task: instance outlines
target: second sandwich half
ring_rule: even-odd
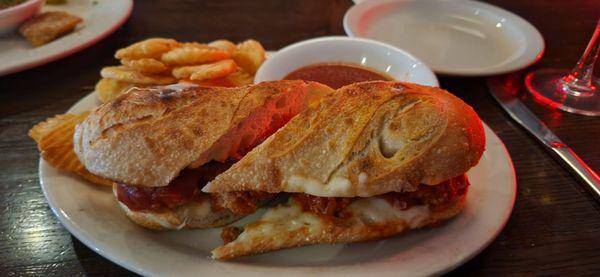
[[[439,88],[408,83],[373,81],[353,84],[343,87],[326,97],[317,105],[308,107],[229,169],[204,186],[203,191],[218,194],[252,192],[268,195],[288,196],[287,202],[268,209],[259,219],[240,228],[234,227],[225,228],[221,236],[226,244],[211,251],[213,258],[224,260],[286,248],[323,243],[347,243],[386,238],[410,230],[440,224],[457,215],[464,207],[469,183],[465,173],[478,163],[484,150],[485,138],[482,122],[472,108],[455,96]],[[225,206],[234,203],[225,199]]]

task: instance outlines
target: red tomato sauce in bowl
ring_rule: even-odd
[[[386,74],[378,72],[370,68],[364,66],[347,63],[316,63],[296,69],[283,78],[287,80],[296,80],[315,81],[329,86],[334,89],[336,89],[353,83],[366,81],[385,80],[395,80]]]

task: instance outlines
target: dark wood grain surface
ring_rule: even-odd
[[[64,59],[33,69],[0,78],[0,276],[27,275],[127,275],[131,273],[96,254],[69,234],[52,214],[41,191],[38,176],[38,154],[35,144],[27,136],[28,129],[35,123],[55,114],[61,113],[91,91],[101,67],[114,64],[113,54],[116,49],[147,37],[162,36],[185,40],[207,41],[222,38],[238,41],[247,38],[256,38],[268,48],[274,50],[296,41],[324,35],[343,35],[342,22],[343,13],[352,5],[349,1],[300,0],[296,1],[205,1],[145,0],[136,2],[132,16],[120,29],[96,45]],[[565,169],[548,154],[546,150],[506,115],[488,93],[484,78],[456,78],[440,76],[441,85],[470,103],[505,143],[513,159],[518,179],[518,195],[513,213],[506,227],[495,241],[480,254],[450,274],[455,275],[600,275],[600,206]],[[594,0],[552,1],[494,0],[490,1],[527,19],[540,30],[546,41],[546,54],[535,67],[572,67],[582,52],[600,15],[600,3]],[[595,170],[600,170],[600,119],[562,113],[539,106],[524,95],[525,103],[541,118]]]

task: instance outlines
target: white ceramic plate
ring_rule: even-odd
[[[468,172],[471,183],[464,211],[457,217],[441,227],[421,229],[388,239],[371,242],[342,245],[319,245],[279,251],[256,256],[243,258],[230,262],[220,262],[209,259],[210,250],[221,244],[219,228],[204,230],[187,230],[175,232],[155,232],[144,229],[130,222],[118,206],[109,188],[93,185],[75,176],[53,168],[41,159],[39,173],[42,187],[50,207],[65,227],[83,243],[104,257],[132,271],[145,276],[219,276],[228,275],[259,276],[271,275],[284,276],[309,276],[316,273],[339,276],[367,276],[371,275],[412,276],[439,274],[450,270],[465,262],[486,247],[499,233],[508,219],[514,204],[516,189],[516,178],[511,159],[500,139],[485,124],[486,140],[486,150],[480,163]],[[94,94],[89,94],[68,111],[76,113],[91,109],[100,104]],[[254,217],[249,217],[242,221],[247,222]]]
[[[384,73],[398,81],[406,81],[431,86],[439,86],[438,81],[434,73],[422,62],[408,53],[391,45],[369,39],[334,36],[305,40],[288,46],[274,53],[270,54],[268,59],[262,64],[255,76],[255,83],[273,80],[281,80],[288,74],[297,69],[311,64],[327,62],[343,62],[363,65]]]
[[[18,34],[12,33],[4,36],[0,36],[0,76],[20,71],[44,64],[67,56],[94,44],[113,32],[124,23],[129,16],[133,6],[133,0],[70,0],[64,5],[45,5],[41,11],[59,10],[83,17],[84,21],[73,32],[41,46],[35,47]]]
[[[350,37],[365,37],[389,43],[407,51],[423,61],[437,73],[452,75],[473,76],[499,74],[517,70],[529,66],[541,58],[544,48],[544,41],[538,30],[524,19],[510,12],[486,3],[467,0],[371,0],[363,1],[349,9],[344,18],[344,29]]]

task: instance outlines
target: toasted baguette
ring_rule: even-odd
[[[343,220],[324,218],[309,212],[303,211],[298,204],[292,199],[285,205],[271,208],[257,221],[245,225],[244,230],[236,239],[211,251],[213,259],[226,260],[242,256],[262,253],[282,249],[322,243],[330,244],[358,242],[384,238],[399,234],[409,230],[421,228],[430,225],[437,225],[455,216],[464,208],[466,193],[456,199],[442,210],[431,209],[424,205],[412,207],[406,210],[401,210],[392,206],[386,201],[378,197],[362,198],[356,201],[346,208],[346,211],[352,213],[351,217]]]
[[[235,215],[225,209],[221,211],[217,212],[212,211],[210,201],[200,203],[193,201],[172,210],[167,210],[162,212],[142,211],[133,211],[124,204],[117,200],[117,201],[130,220],[139,225],[146,228],[159,231],[164,230],[175,230],[188,229],[211,228],[225,225],[239,219],[241,215]],[[116,185],[113,185],[113,192],[116,197]]]
[[[87,119],[76,127],[74,138],[74,148],[78,157],[90,172],[109,179],[127,184],[151,187],[166,186],[186,167],[195,168],[211,160],[224,160],[237,149],[258,143],[263,135],[269,132],[268,128],[275,128],[274,124],[282,124],[279,119],[293,116],[332,91],[329,87],[314,82],[294,81],[278,81],[237,88],[214,88],[176,85],[164,87],[134,89],[110,102],[103,104],[92,112]]]
[[[225,172],[204,187],[204,192],[252,191],[308,193],[312,195],[330,197],[366,197],[391,192],[414,191],[419,184],[434,185],[464,173],[478,162],[484,150],[485,138],[481,121],[471,107],[453,95],[441,89],[408,83],[379,81],[360,83],[344,87],[327,97],[316,106],[308,108]]]

